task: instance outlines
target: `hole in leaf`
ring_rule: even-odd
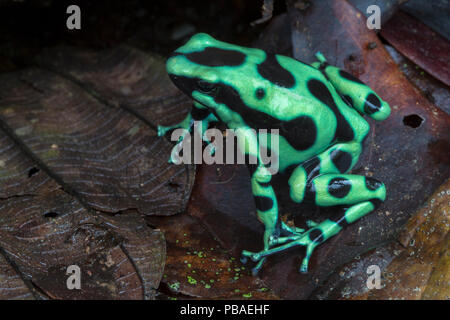
[[[34,167],[30,169],[28,173],[28,177],[30,178],[31,177],[35,174],[39,172],[41,170],[38,168]]]
[[[60,213],[50,211],[48,213],[47,211],[44,215],[44,217],[49,218],[54,218],[60,215],[58,214]]]
[[[168,185],[168,187],[172,190],[176,191],[181,187],[178,183],[174,182],[169,182]]]
[[[413,128],[416,128],[420,126],[424,120],[423,118],[416,114],[412,114],[404,117],[403,120],[404,125],[409,126]]]

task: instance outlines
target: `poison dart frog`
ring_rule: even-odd
[[[279,172],[288,175],[289,199],[296,203],[308,202],[320,207],[336,206],[338,212],[335,218],[328,218],[321,222],[307,221],[308,230],[290,226],[281,220],[272,176],[261,158],[260,148],[243,148],[246,156],[256,158],[256,164],[249,165],[252,192],[257,210],[257,217],[264,224],[263,249],[259,252],[242,251],[241,262],[246,263],[248,258],[255,262],[252,274],[257,274],[268,256],[296,246],[306,246],[306,254],[299,268],[299,272],[307,272],[309,259],[317,246],[340,232],[345,225],[353,223],[372,211],[386,199],[386,189],[383,183],[373,178],[347,173],[355,166],[362,151],[362,143],[369,131],[369,125],[362,115],[366,115],[376,120],[385,120],[390,114],[390,107],[372,89],[350,74],[328,63],[321,53],[315,54],[318,61],[310,65],[286,56],[271,54],[259,49],[239,46],[219,41],[204,33],[195,35],[168,58],[166,65],[168,74],[175,86],[193,99],[193,109],[182,122],[174,126],[158,126],[158,135],[162,136],[169,130],[176,128],[192,130],[194,121],[202,121],[204,131],[211,122],[221,121],[229,128],[238,129],[238,138],[247,145],[259,146],[260,140],[258,129],[279,129]]]

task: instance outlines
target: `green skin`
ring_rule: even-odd
[[[241,149],[249,156],[257,158],[257,165],[250,166],[252,192],[255,199],[258,219],[264,224],[263,250],[259,252],[242,251],[242,262],[249,258],[255,262],[254,275],[260,270],[267,256],[299,245],[306,247],[306,255],[300,267],[300,272],[307,272],[309,259],[315,247],[340,232],[345,225],[352,223],[374,210],[378,204],[385,200],[386,192],[384,184],[375,179],[357,175],[347,174],[357,162],[362,150],[362,143],[369,131],[369,125],[360,113],[365,114],[376,120],[385,120],[390,114],[389,105],[367,86],[347,73],[327,63],[322,54],[317,54],[318,61],[311,66],[285,56],[268,54],[260,49],[248,48],[221,42],[205,34],[196,34],[167,60],[167,72],[176,86],[194,99],[194,108],[185,120],[174,126],[157,128],[160,137],[169,130],[177,128],[192,130],[194,120],[202,121],[202,137],[211,122],[220,121],[226,124],[228,128],[237,129]],[[338,217],[318,223],[308,221],[308,230],[287,226],[280,218],[271,174],[265,166],[258,151],[260,146],[267,147],[257,129],[282,128],[279,132],[279,172],[289,175],[290,199],[296,203],[311,202],[320,207],[340,206]]]

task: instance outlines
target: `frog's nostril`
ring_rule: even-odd
[[[423,118],[416,114],[412,114],[404,117],[403,120],[404,125],[409,126],[413,128],[416,128],[420,126],[424,120]]]

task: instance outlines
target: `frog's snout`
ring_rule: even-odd
[[[173,84],[180,90],[187,95],[190,96],[195,89],[196,87],[196,83],[195,79],[181,75],[178,74],[181,73],[175,69],[181,67],[175,63],[177,62],[171,62],[172,58],[169,58],[167,65],[167,69],[169,77]]]
[[[179,72],[177,72],[182,66],[181,60],[184,55],[183,54],[178,52],[175,52],[171,54],[171,56],[167,59],[166,64],[166,69],[169,75],[177,74]]]
[[[183,55],[182,53],[175,52],[167,59],[166,64],[166,69],[169,76],[169,77],[174,84],[181,89],[182,83],[183,82],[179,79],[181,78],[179,75],[183,67],[182,59]]]

